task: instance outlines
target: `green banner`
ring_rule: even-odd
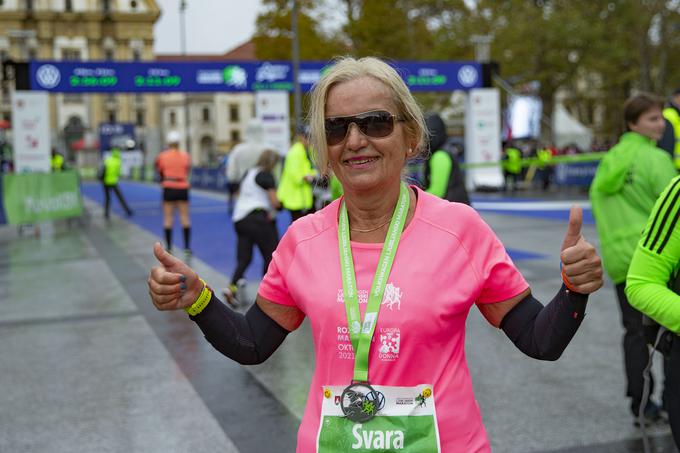
[[[83,208],[78,177],[76,171],[65,171],[53,173],[28,173],[4,175],[2,179],[3,187],[3,200],[8,223],[16,225],[77,216],[81,215]]]

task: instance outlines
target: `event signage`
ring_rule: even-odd
[[[68,93],[99,92],[109,93],[120,92],[244,92],[264,90],[293,91],[293,69],[290,62],[280,61],[245,62],[241,61],[173,62],[45,61],[33,60],[29,66],[31,90]],[[442,91],[465,90],[482,87],[481,63],[472,62],[397,62],[391,62],[413,91]],[[321,62],[301,62],[298,77],[302,91],[309,91],[329,64]]]
[[[261,121],[264,131],[264,141],[273,145],[281,156],[286,154],[290,145],[290,140],[289,95],[284,91],[276,91],[262,90],[255,93],[256,117]]]
[[[15,91],[12,98],[13,132],[13,143],[15,166],[15,172],[19,173],[30,172],[48,172],[52,169],[50,163],[51,157],[51,151],[48,104],[48,93],[40,92]]]
[[[74,170],[52,173],[38,173],[8,174],[3,176],[2,181],[3,200],[8,223],[14,225],[35,223],[54,219],[78,216],[82,214],[82,203],[78,175]]]
[[[135,125],[132,123],[100,123],[98,128],[100,149],[103,151],[111,150],[113,146],[123,149],[127,149],[126,142],[134,141],[135,135]]]
[[[498,89],[494,88],[472,89],[468,94],[465,122],[465,162],[472,165],[499,162],[501,158],[500,95]],[[470,190],[481,187],[490,187],[497,188],[503,186],[503,176],[500,169],[497,165],[468,168],[466,176],[466,184]]]

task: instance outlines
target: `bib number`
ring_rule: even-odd
[[[381,409],[373,418],[365,422],[354,423],[344,415],[341,406],[343,392],[344,388],[339,386],[328,386],[323,388],[324,393],[319,430],[317,437],[317,453],[356,452],[382,452],[415,451],[425,453],[441,453],[436,419],[435,400],[432,385],[424,384],[413,387],[373,386]]]

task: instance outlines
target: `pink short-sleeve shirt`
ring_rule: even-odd
[[[403,233],[385,291],[369,357],[369,381],[375,385],[410,386],[431,382],[436,396],[437,419],[442,451],[467,453],[491,451],[475,398],[465,357],[465,321],[472,305],[505,301],[525,291],[528,285],[491,229],[472,208],[462,204],[447,202],[417,189],[418,199],[414,217]],[[298,220],[290,227],[282,239],[259,289],[259,294],[270,301],[299,308],[309,318],[314,339],[316,365],[304,415],[298,434],[298,452],[315,452],[324,385],[349,385],[353,375],[354,360],[347,325],[339,258],[337,221],[340,202],[336,200],[321,211]],[[363,316],[382,245],[351,242],[360,307]]]

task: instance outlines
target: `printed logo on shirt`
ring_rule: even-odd
[[[379,357],[382,361],[389,362],[397,360],[399,358],[400,344],[400,330],[396,326],[391,328],[380,328],[379,337],[380,346],[379,353]]]
[[[387,308],[390,310],[400,310],[401,300],[403,296],[403,292],[396,286],[392,283],[388,283],[386,286],[381,304],[383,308]],[[368,303],[369,291],[367,290],[357,290],[358,301],[360,305],[364,305]],[[344,303],[344,296],[343,289],[339,288],[337,294],[337,303]]]

